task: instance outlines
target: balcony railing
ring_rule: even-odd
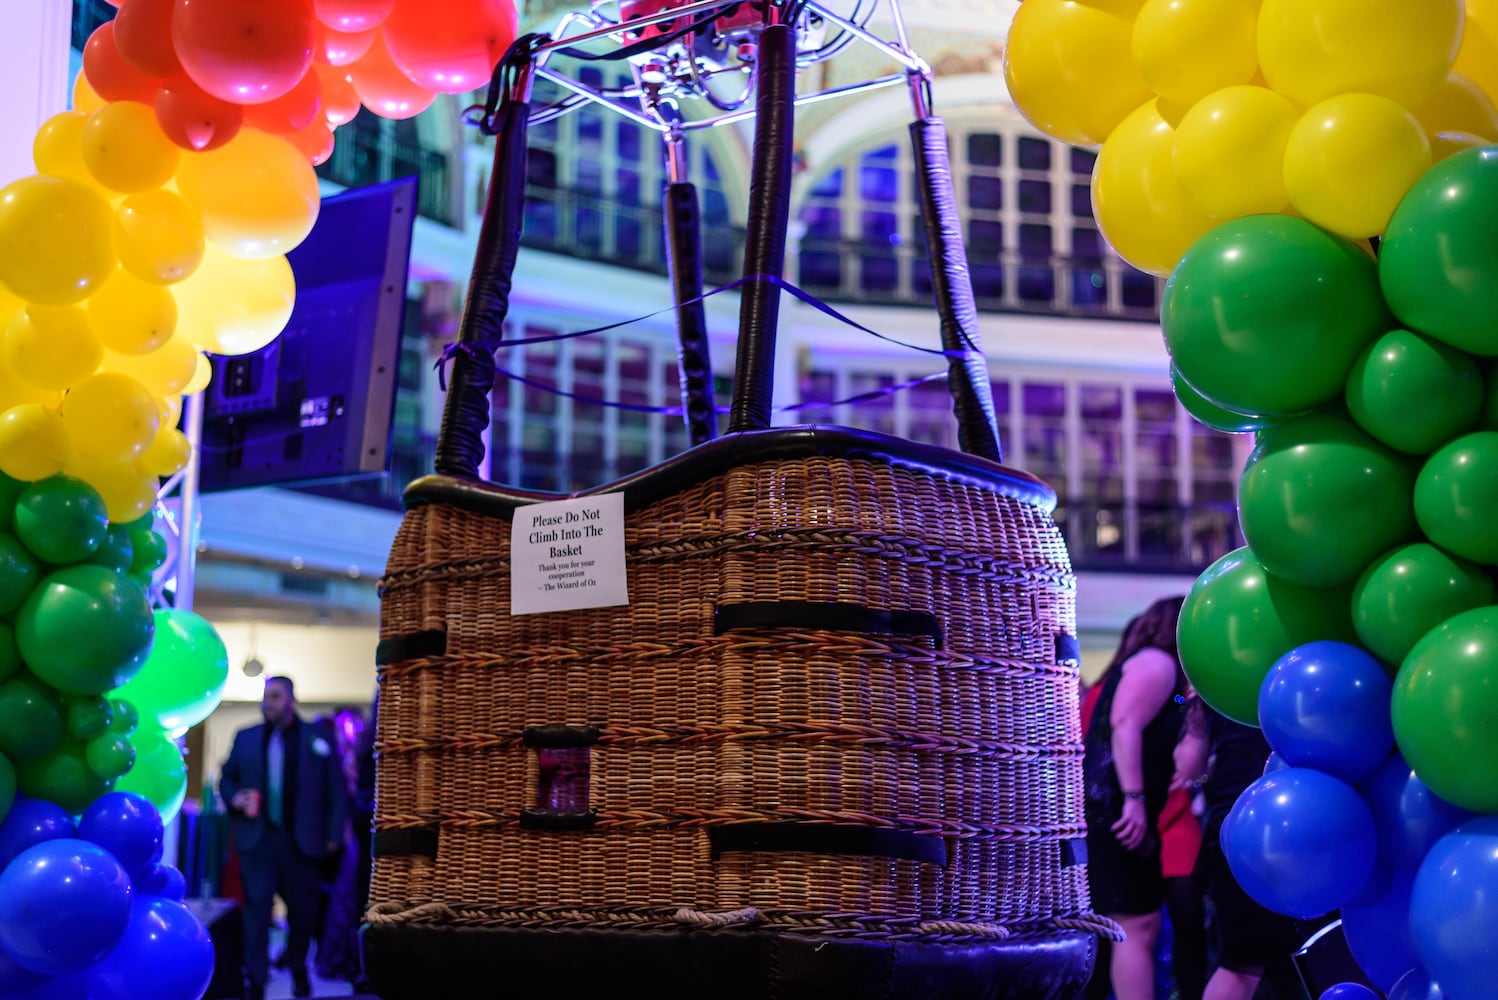
[[[1076,503],[1057,510],[1075,569],[1082,571],[1174,573],[1197,573],[1221,556],[1244,544],[1234,504],[1198,502],[1190,505],[1125,503],[1104,504]]]
[[[420,215],[452,227],[457,221],[452,194],[449,156],[447,152],[422,145],[399,135],[394,123],[384,121],[362,109],[355,119],[337,131],[337,141],[331,157],[316,169],[319,175],[329,181],[348,187],[357,187],[412,176],[419,176],[418,211]]]

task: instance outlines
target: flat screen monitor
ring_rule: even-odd
[[[388,467],[416,196],[415,177],[344,191],[324,199],[311,234],[288,255],[296,280],[295,308],[284,332],[267,347],[246,356],[212,357],[213,377],[205,393],[199,488],[205,492],[273,485],[307,485],[382,475]]]

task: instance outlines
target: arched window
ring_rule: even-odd
[[[1156,281],[1120,260],[1103,241],[1092,215],[1089,186],[1095,153],[1055,142],[991,118],[969,114],[948,123],[951,164],[975,295],[980,309],[1094,315],[1152,320],[1157,314]],[[928,304],[931,288],[913,159],[906,136],[892,129],[821,167],[799,209],[799,283],[813,293],[843,300]]]

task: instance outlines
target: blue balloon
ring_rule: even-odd
[[[122,864],[133,879],[145,874],[162,856],[164,830],[161,818],[155,807],[144,797],[134,793],[116,791],[100,796],[81,815],[78,827],[78,836],[108,850]]]
[[[1281,755],[1276,752],[1271,752],[1266,760],[1263,775],[1267,775],[1287,768],[1291,766]]]
[[[1380,861],[1395,868],[1413,871],[1418,867],[1428,851],[1444,834],[1475,815],[1438,797],[1416,776],[1403,757],[1396,751],[1363,786],[1363,797],[1373,815],[1378,836]]]
[[[129,925],[118,947],[84,974],[90,987],[90,1000],[138,1000],[143,994],[143,984],[149,984],[149,996],[156,1000],[198,1000],[206,990],[212,978],[214,965],[214,945],[205,927],[185,905],[176,901],[139,896],[130,914]]]
[[[44,800],[18,796],[0,828],[0,871],[10,864],[13,859],[31,847],[47,841],[76,836],[72,817],[62,807]]]
[[[39,844],[23,852],[0,875],[0,945],[21,965],[42,975],[59,976],[81,969],[99,960],[119,942],[129,922],[132,892],[127,872],[109,852],[89,842],[75,839],[59,839]]]
[[[1416,967],[1403,976],[1388,994],[1387,1000],[1444,1000],[1444,994],[1439,985],[1432,981],[1428,973],[1423,969]]]
[[[1310,919],[1333,911],[1355,896],[1373,871],[1376,843],[1373,820],[1366,805],[1351,786],[1319,771],[1293,767],[1259,778],[1241,794],[1223,824],[1220,843],[1235,879],[1247,894],[1269,910],[1291,916]]]
[[[45,981],[45,977],[27,969],[16,962],[0,948],[0,997],[10,997],[36,987]]]
[[[1411,902],[1411,915],[1416,949],[1425,970],[1453,998],[1490,996],[1498,979],[1498,817],[1482,817],[1464,822],[1433,845],[1415,876]],[[1489,766],[1490,762],[1474,762],[1474,766]]]
[[[186,894],[186,881],[184,875],[177,869],[169,865],[157,863],[142,876],[134,881],[134,888],[137,893],[142,895],[162,897],[174,901],[182,901]]]
[[[1367,987],[1358,983],[1345,982],[1330,987],[1320,995],[1319,1000],[1379,1000],[1378,995]]]
[[[1272,666],[1261,687],[1258,704],[1259,718],[1266,740],[1291,766],[1318,769],[1353,785],[1365,779],[1386,760],[1395,744],[1391,716],[1392,679],[1376,659],[1355,646],[1335,641],[1316,641],[1293,648]]]
[[[1415,947],[1410,908],[1413,877],[1411,873],[1400,871],[1393,875],[1384,893],[1372,900],[1346,903],[1342,911],[1343,933],[1350,952],[1369,981],[1387,993],[1410,969],[1420,964]]]

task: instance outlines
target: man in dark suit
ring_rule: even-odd
[[[286,905],[289,926],[287,953],[297,998],[311,995],[306,963],[309,943],[316,932],[320,876],[318,863],[341,848],[346,812],[346,787],[332,731],[304,721],[297,715],[293,682],[279,675],[267,680],[262,701],[263,724],[240,730],[222,770],[219,790],[233,818],[233,840],[240,862],[245,899],[245,965],[248,1000],[263,1000],[268,973],[268,934],[274,895],[279,894]]]

